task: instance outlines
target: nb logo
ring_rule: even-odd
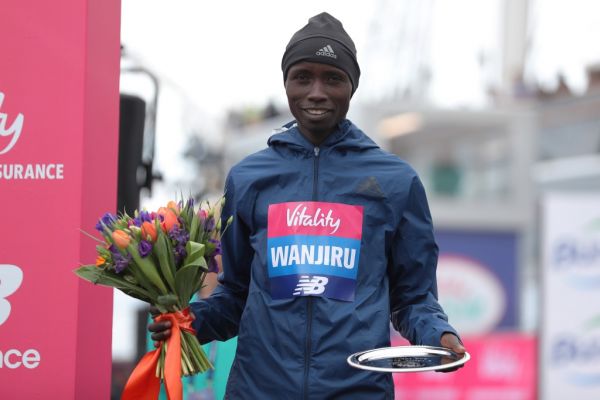
[[[14,293],[21,285],[23,278],[23,273],[21,269],[14,265],[0,264],[0,325],[2,325],[9,317],[11,310],[11,305],[6,298]]]
[[[316,276],[302,275],[300,278],[293,294],[295,296],[301,295],[305,296],[310,295],[316,295],[323,294],[326,286],[328,282],[328,278],[323,276]]]
[[[0,137],[12,137],[8,144],[7,144],[5,148],[0,148],[0,155],[6,153],[13,148],[19,138],[22,130],[24,119],[23,114],[19,113],[14,120],[12,124],[8,125],[8,115],[5,113],[0,113]],[[0,92],[0,107],[1,109],[4,98],[4,93]]]

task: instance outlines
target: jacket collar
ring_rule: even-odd
[[[344,148],[348,149],[353,148],[360,149],[375,148],[379,147],[349,120],[345,119],[340,122],[336,128],[319,147],[322,148]],[[275,130],[273,135],[268,139],[268,146],[285,146],[301,148],[312,152],[315,146],[301,133],[297,125],[296,121],[291,121],[280,128]]]

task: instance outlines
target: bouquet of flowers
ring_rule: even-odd
[[[155,212],[136,211],[133,217],[126,214],[117,216],[107,212],[95,226],[103,238],[97,246],[97,257],[95,265],[84,265],[74,271],[78,276],[93,283],[116,288],[129,295],[155,306],[161,313],[155,320],[171,320],[172,334],[168,341],[161,344],[160,348],[145,355],[131,375],[123,393],[123,398],[157,398],[163,380],[170,399],[182,397],[181,374],[185,376],[203,372],[212,367],[197,339],[191,325],[192,321],[188,306],[193,295],[201,289],[206,274],[219,271],[215,257],[221,253],[220,241],[221,227],[220,215],[224,202],[223,198],[212,206],[207,202],[196,207],[192,199],[176,202],[172,201]],[[232,222],[230,218],[223,230]]]

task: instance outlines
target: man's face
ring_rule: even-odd
[[[294,65],[289,69],[285,83],[286,92],[290,109],[298,124],[300,130],[312,143],[317,145],[324,141],[328,135],[332,133],[338,123],[346,117],[352,92],[352,85],[350,79],[344,71],[331,65],[308,62],[301,62]]]

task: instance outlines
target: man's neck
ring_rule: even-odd
[[[326,141],[329,136],[335,132],[335,129],[328,132],[329,133],[312,132],[306,129],[301,126],[298,126],[300,132],[309,142],[315,146],[319,146]]]

